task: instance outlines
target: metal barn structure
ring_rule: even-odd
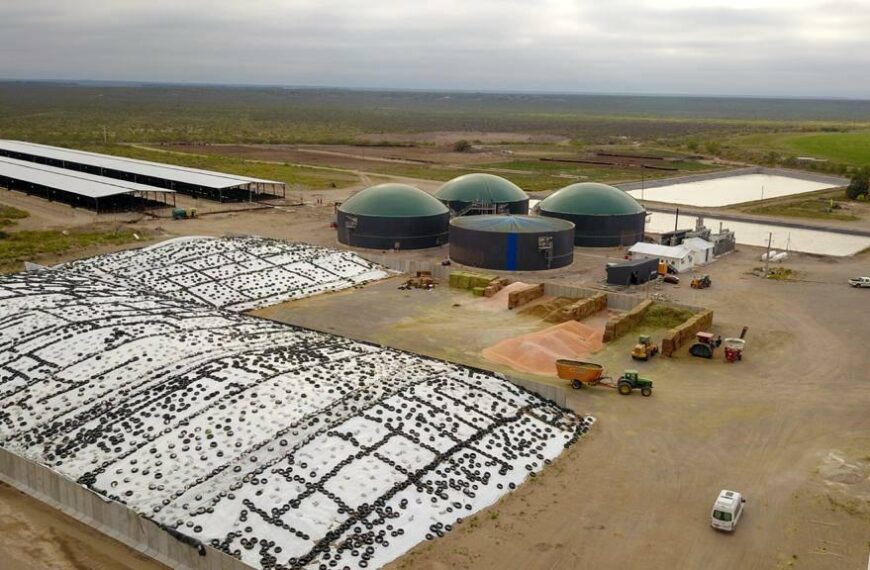
[[[574,224],[565,220],[532,216],[493,215],[455,217],[450,223],[450,259],[455,262],[476,267],[509,271],[547,270],[566,266],[573,262],[574,244]]]
[[[156,190],[168,190],[219,201],[251,201],[263,197],[286,196],[286,185],[281,182],[127,158],[12,140],[0,140],[0,156],[103,177],[116,180],[146,185]]]
[[[175,191],[140,184],[133,182],[111,179],[82,172],[75,172],[51,166],[7,158],[0,158],[0,187],[42,197],[50,201],[59,201],[75,207],[80,207],[102,212],[134,209],[138,206],[145,206],[148,202],[166,205],[175,205]]]

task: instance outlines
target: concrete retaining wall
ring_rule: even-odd
[[[692,342],[695,338],[697,332],[705,331],[709,331],[712,326],[713,320],[713,311],[706,310],[695,315],[677,327],[668,331],[662,339],[661,351],[663,356],[670,356],[686,343]]]
[[[508,381],[529,391],[537,394],[546,399],[554,402],[561,407],[566,407],[566,390],[562,387],[543,383],[531,380],[509,376],[505,376]]]
[[[641,320],[646,312],[652,304],[652,300],[644,300],[628,312],[612,317],[606,324],[603,340],[605,343],[614,341],[624,335],[638,324]]]
[[[208,545],[202,545],[204,556],[199,555],[196,547],[183,543],[152,522],[140,516],[122,504],[111,501],[41,465],[18,456],[0,447],[0,480],[45,503],[148,556],[174,569],[183,570],[252,570],[252,567]]]

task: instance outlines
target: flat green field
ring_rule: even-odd
[[[857,131],[842,133],[779,133],[757,134],[735,137],[729,140],[727,144],[750,150],[759,151],[773,150],[787,155],[800,156],[807,156],[855,166],[870,166],[870,131]]]

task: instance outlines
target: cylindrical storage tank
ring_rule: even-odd
[[[529,197],[520,187],[506,179],[495,175],[483,173],[473,173],[460,176],[449,181],[440,187],[433,195],[458,215],[479,214],[528,214],[529,208]]]
[[[626,245],[631,245],[643,240],[644,234],[646,211],[634,198],[622,190],[605,184],[595,183],[576,183],[563,188],[552,194],[538,204],[537,209],[542,216],[560,218],[573,222],[575,226],[575,244],[579,246],[604,247]]]
[[[438,246],[448,242],[449,209],[429,194],[413,186],[395,183],[387,183],[370,187],[359,192],[340,205],[337,210],[337,233],[339,242],[355,247],[379,249],[418,249]]]
[[[458,263],[476,267],[509,271],[523,271],[552,269],[570,265],[573,261],[574,224],[564,220],[534,216],[506,215],[481,215],[455,218],[450,222],[450,259]]]

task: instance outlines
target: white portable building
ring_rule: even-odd
[[[684,240],[682,244],[694,252],[694,265],[704,265],[713,261],[714,259],[714,255],[715,245],[708,241],[698,237],[692,237]]]
[[[667,246],[642,242],[638,242],[628,250],[630,255],[633,260],[654,258],[671,265],[679,272],[687,271],[692,269],[694,265],[695,252],[691,249],[682,244],[677,246]]]

